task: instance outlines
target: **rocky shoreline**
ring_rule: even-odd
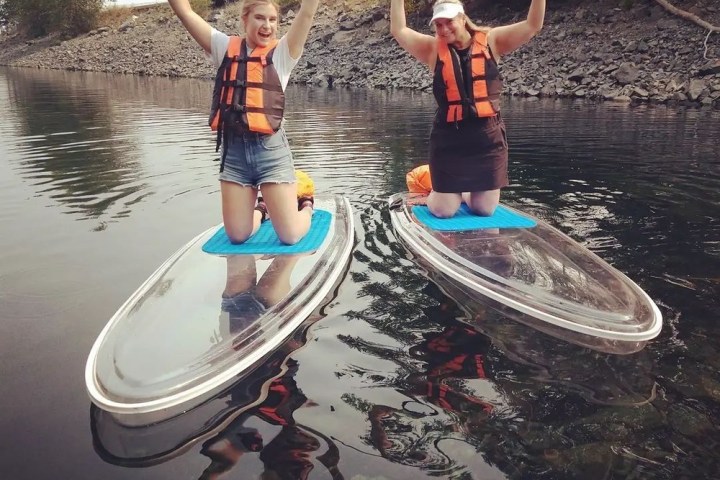
[[[693,23],[673,16],[652,1],[637,1],[631,9],[621,9],[615,0],[595,0],[581,7],[563,10],[550,4],[543,31],[526,46],[503,59],[501,70],[506,81],[505,93],[514,96],[578,98],[624,102],[666,103],[720,108],[720,34],[712,35]],[[212,78],[214,72],[210,62],[184,30],[167,5],[135,10],[134,15],[117,28],[104,27],[78,38],[62,41],[52,37],[29,41],[14,36],[0,35],[0,65],[23,67],[178,77]],[[400,49],[389,33],[389,6],[371,7],[347,0],[340,5],[322,4],[302,58],[293,74],[293,82],[338,87],[383,89],[406,88],[430,91],[431,77],[427,69]],[[235,5],[210,13],[209,20],[218,30],[236,33],[241,27]],[[675,1],[680,8],[686,7],[714,25],[720,25],[720,8],[709,1]],[[498,25],[520,20],[521,15],[498,11],[481,20],[482,24]],[[409,18],[418,30],[428,32],[425,18]],[[281,32],[294,17],[292,10],[283,13]]]

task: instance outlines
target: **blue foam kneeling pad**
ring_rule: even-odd
[[[473,213],[466,204],[463,203],[457,213],[452,218],[438,218],[431,214],[427,206],[412,206],[412,212],[419,222],[435,230],[442,231],[460,231],[481,229],[488,228],[529,228],[538,225],[535,221],[530,218],[518,214],[500,205],[499,204],[492,216],[480,216]]]
[[[312,252],[318,249],[328,234],[332,217],[330,212],[323,210],[314,210],[310,230],[301,241],[293,245],[288,245],[281,242],[274,230],[270,221],[263,222],[256,233],[242,244],[232,244],[226,233],[223,226],[203,245],[202,250],[207,253],[214,254],[293,254]]]

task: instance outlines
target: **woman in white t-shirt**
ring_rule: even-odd
[[[309,229],[313,210],[312,195],[299,198],[292,156],[282,124],[284,94],[291,72],[303,51],[319,0],[302,0],[301,6],[286,34],[278,41],[279,6],[275,0],[244,0],[241,15],[245,33],[241,41],[216,30],[192,10],[188,0],[168,0],[169,4],[190,34],[211,57],[218,69],[210,125],[218,130],[218,143],[222,137],[221,188],[223,220],[228,237],[235,243],[242,243],[254,233],[267,215],[271,215],[273,226],[280,240],[287,244],[295,244],[305,236]],[[257,200],[258,189],[263,196]]]

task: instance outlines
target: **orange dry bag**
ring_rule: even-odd
[[[429,165],[421,165],[408,172],[406,176],[406,181],[409,193],[420,193],[429,194],[432,189],[432,183],[429,169]]]
[[[297,198],[308,198],[313,197],[314,193],[314,182],[308,174],[301,170],[296,170],[295,173],[297,184]]]

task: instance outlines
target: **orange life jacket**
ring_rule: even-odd
[[[280,129],[284,112],[285,96],[279,76],[273,64],[272,59],[278,41],[274,40],[264,47],[257,47],[248,55],[245,38],[231,35],[225,57],[216,74],[209,124],[212,130],[217,132],[216,152],[219,149],[223,135],[250,132],[262,134],[273,134]],[[223,153],[224,160],[227,149]]]
[[[440,108],[439,113],[448,123],[457,122],[467,118],[478,117],[494,117],[500,110],[499,102],[502,89],[502,79],[496,63],[492,56],[487,43],[487,33],[475,31],[470,49],[470,68],[464,66],[455,48],[450,48],[447,43],[438,39],[437,44],[438,56],[434,74],[433,89],[434,94]],[[471,79],[467,79],[468,73]]]

